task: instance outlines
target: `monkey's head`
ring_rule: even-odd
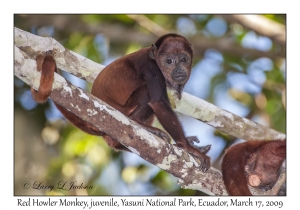
[[[185,38],[179,35],[175,34],[166,34],[158,39],[151,47],[149,54],[150,58],[155,60],[165,78],[167,86],[175,90],[177,94],[179,99],[181,98],[181,94],[184,86],[188,80],[191,72],[192,61],[193,57],[193,53],[191,45]]]

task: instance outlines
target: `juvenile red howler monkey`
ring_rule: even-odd
[[[155,115],[164,128],[172,137],[175,141],[177,146],[187,150],[190,153],[200,159],[202,164],[200,168],[203,172],[207,171],[210,166],[210,159],[206,154],[211,146],[201,147],[197,147],[193,145],[192,141],[198,142],[197,137],[185,137],[182,127],[177,117],[170,106],[166,90],[167,86],[175,90],[180,100],[183,88],[190,76],[193,56],[191,45],[184,37],[176,34],[168,34],[159,38],[152,46],[144,48],[138,51],[120,58],[113,62],[102,70],[95,80],[92,89],[91,94],[104,101],[127,116],[140,124],[149,131],[170,142],[170,137],[164,132],[151,126],[154,116]],[[42,75],[39,91],[33,91],[34,99],[41,102],[38,98],[47,99],[51,91],[51,85],[53,81],[53,75],[56,68],[54,59],[50,56],[45,56],[44,61],[38,57],[37,62],[37,66],[42,68]],[[103,136],[108,145],[117,150],[121,150],[130,151],[125,147],[116,140],[104,133],[99,131],[96,127],[84,121],[61,106],[56,104],[57,107],[67,119],[80,129],[90,134]]]
[[[248,184],[253,187],[255,187],[265,191],[271,189],[274,185],[278,179],[280,174],[280,170],[282,163],[286,158],[286,140],[265,140],[263,141],[249,141],[232,146],[227,150],[223,159],[222,166],[222,171],[224,183],[227,191],[229,195],[245,195],[249,196],[252,195],[248,187]]]

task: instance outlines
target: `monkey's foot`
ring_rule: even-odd
[[[205,154],[210,150],[211,146],[211,145],[202,146],[198,146],[194,145],[195,141],[196,143],[200,143],[199,139],[195,136],[188,136],[190,137],[186,137],[188,141],[188,142],[190,145],[191,146],[197,149],[202,153]]]

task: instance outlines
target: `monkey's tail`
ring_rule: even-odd
[[[37,71],[41,71],[41,75],[40,84],[38,91],[34,90],[36,89],[31,88],[31,93],[33,98],[36,102],[41,103],[45,102],[51,93],[52,89],[52,85],[54,80],[54,72],[57,72],[56,65],[54,58],[50,55],[44,56],[40,55],[36,57],[37,65]]]

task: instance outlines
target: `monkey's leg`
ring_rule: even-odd
[[[117,151],[121,150],[129,152],[132,152],[129,149],[116,140],[111,137],[107,135],[103,135],[103,137],[108,145],[112,148],[116,150]]]
[[[154,113],[152,109],[148,104],[148,103],[150,99],[147,87],[148,86],[144,85],[139,88],[131,95],[126,104],[126,110],[128,110],[129,111],[124,111],[124,114],[141,125],[143,127],[150,132],[164,140],[165,140],[170,143],[171,139],[169,135],[165,132],[159,129],[152,126],[151,125],[153,121],[154,117]]]
[[[63,115],[66,119],[67,119],[75,126],[85,132],[89,134],[94,135],[101,136],[105,134],[104,132],[99,131],[99,129],[91,124],[83,120],[62,106],[61,106],[54,102],[55,105],[58,109]]]
[[[131,119],[137,122],[148,131],[161,138],[169,143],[171,142],[171,139],[169,135],[165,132],[157,128],[153,127],[150,125],[145,123],[145,121],[148,123],[152,123],[153,119],[153,112],[151,108],[146,104],[140,104],[129,116]],[[152,117],[152,121],[151,119]]]
[[[132,152],[116,140],[102,132],[96,127],[89,123],[84,121],[80,118],[63,107],[55,103],[54,103],[56,106],[64,116],[67,119],[74,125],[83,131],[92,135],[102,136],[109,146],[116,150],[122,150]]]

